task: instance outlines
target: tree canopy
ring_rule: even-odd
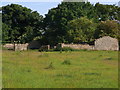
[[[76,43],[85,42],[89,42],[94,40],[94,33],[96,29],[96,24],[92,21],[94,20],[90,20],[85,17],[80,17],[82,18],[72,20],[69,22],[68,23],[68,28],[69,26],[68,31],[68,35],[67,36],[69,43]]]
[[[95,38],[98,38],[104,36],[110,36],[116,38],[118,38],[120,41],[120,35],[119,37],[120,33],[120,25],[117,21],[113,20],[108,20],[106,21],[102,21],[99,23],[95,32]]]
[[[72,20],[81,18],[82,17],[87,17],[88,19],[92,19],[93,21],[94,22],[98,24],[100,21],[113,20],[120,20],[120,8],[114,5],[105,5],[97,3],[95,4],[97,5],[93,5],[88,2],[87,3],[83,2],[63,2],[60,4],[55,8],[50,9],[44,20],[45,28],[45,35],[46,39],[48,42],[48,44],[54,44],[64,42],[62,43],[69,42],[66,39],[66,35],[68,31],[67,31],[69,27],[68,22]],[[89,34],[88,35],[89,37]]]
[[[10,4],[12,5],[3,6],[2,9],[2,19],[3,25],[2,23],[3,27],[3,40],[12,42],[14,41],[18,41],[22,43],[28,42],[32,40],[35,36],[40,35],[42,28],[41,29],[42,25],[41,27],[43,21],[43,17],[40,15],[39,14],[37,11],[32,11],[32,10],[25,7],[23,7],[20,5],[14,4]]]
[[[34,39],[38,39],[40,40],[42,44],[46,44],[55,45],[59,43],[77,43],[84,42],[88,43],[102,36],[108,35],[112,37],[114,37],[120,39],[119,35],[120,27],[120,7],[113,5],[105,5],[97,3],[93,6],[90,2],[84,3],[86,2],[63,2],[60,4],[55,8],[50,9],[48,13],[45,16],[45,18],[36,11],[32,11],[31,9],[21,6],[22,5],[13,4],[5,6],[2,7],[2,21],[3,21],[2,25],[3,37],[3,41],[8,41],[12,42],[15,41],[19,41],[20,43],[24,43],[29,42]]]
[[[62,3],[58,5],[59,6],[50,10],[49,11],[44,20],[45,26],[45,36],[48,37],[48,41],[50,44],[54,44],[64,42],[66,42],[66,38],[65,37],[67,33],[67,23],[71,20],[76,19],[81,17],[86,16],[89,18],[93,18],[94,15],[92,14],[94,11],[94,6],[88,2],[89,3],[81,2],[62,2]],[[51,42],[52,39],[55,42]]]

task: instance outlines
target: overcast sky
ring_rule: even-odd
[[[44,16],[44,14],[47,14],[48,10],[52,8],[57,7],[58,4],[61,3],[62,0],[1,0],[2,3],[0,3],[0,6],[4,6],[12,3],[16,4],[20,4],[21,5],[29,8],[35,11],[37,11],[42,15]],[[97,2],[99,2],[103,4],[116,4],[120,1],[118,0],[87,0],[93,4]]]

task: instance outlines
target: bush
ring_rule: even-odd
[[[70,60],[65,60],[61,63],[67,65],[71,65],[71,64]]]
[[[53,50],[55,51],[77,51],[79,50],[68,47],[65,47],[61,48],[57,48]]]
[[[44,68],[47,69],[55,69],[52,62],[51,62],[48,67]]]
[[[64,47],[63,49],[62,47],[62,51],[73,51],[75,50],[69,47]]]
[[[42,51],[48,52],[48,50],[46,49],[39,49],[39,52],[43,52]]]
[[[60,51],[61,54],[63,50],[64,51],[89,51],[86,49],[75,49],[68,47],[64,47],[62,48],[58,48],[47,50],[39,49],[40,52],[44,52],[42,51],[49,52],[47,51],[51,52],[56,51]]]

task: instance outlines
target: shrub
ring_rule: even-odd
[[[51,62],[48,67],[44,68],[47,69],[55,69],[52,62]]]
[[[42,53],[37,57],[48,57],[50,56],[46,53]]]
[[[49,50],[43,49],[39,49],[39,52],[46,51],[47,52]]]
[[[61,63],[67,65],[71,65],[71,64],[70,60],[65,60]]]
[[[62,47],[62,51],[73,51],[75,50],[69,47],[64,47],[63,49]]]
[[[79,50],[68,47],[65,47],[61,48],[57,48],[53,50],[55,51],[77,51]]]
[[[89,51],[86,49],[74,49],[70,47],[64,47],[62,48],[56,48],[48,50],[39,49],[40,52],[44,52],[42,51],[49,52],[47,51],[51,52],[56,51],[60,51],[61,54],[63,50],[64,51]]]
[[[114,58],[109,57],[107,58],[103,59],[105,60],[112,60]]]

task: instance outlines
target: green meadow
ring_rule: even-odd
[[[24,51],[19,51],[15,52],[13,51],[3,50],[2,54],[2,75],[3,73],[2,80],[3,88],[118,88],[118,52],[116,51],[86,51],[82,50],[80,51],[60,52],[40,52],[32,50]]]

